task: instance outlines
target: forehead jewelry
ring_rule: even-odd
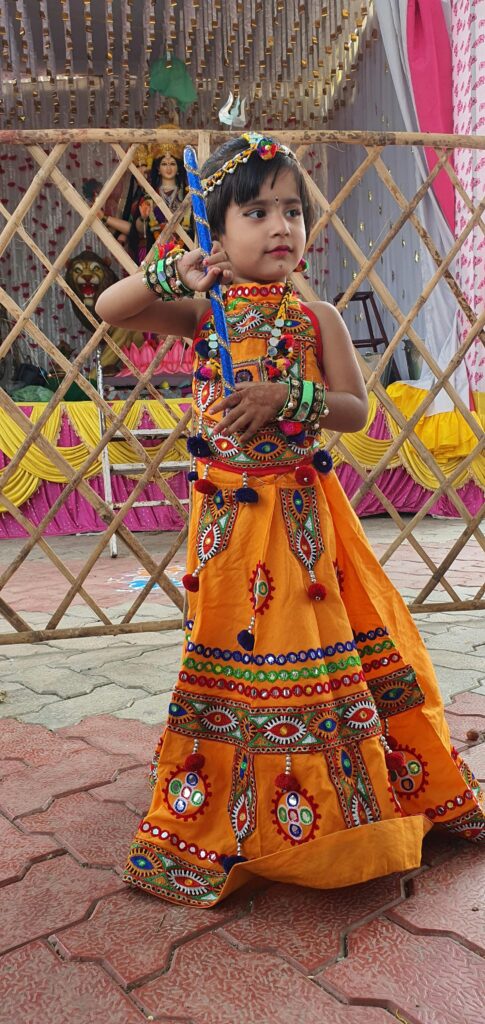
[[[287,147],[269,138],[254,132],[249,132],[242,136],[248,143],[248,147],[223,164],[212,176],[202,181],[205,196],[221,183],[227,174],[234,173],[238,166],[247,162],[254,153],[263,160],[273,159],[279,152],[296,159],[291,150]]]

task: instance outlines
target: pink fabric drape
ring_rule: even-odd
[[[408,0],[407,17],[407,47],[412,86],[420,131],[439,133],[453,133],[452,76],[452,61],[451,46],[441,0]],[[434,192],[452,232],[455,230],[455,200],[454,187],[445,171],[441,171],[434,183]],[[426,148],[426,158],[430,171],[438,160],[434,149]]]

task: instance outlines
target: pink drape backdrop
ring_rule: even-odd
[[[452,60],[451,46],[441,0],[408,0],[407,17],[407,49],[415,106],[420,130],[425,132],[442,133],[453,133]],[[454,188],[446,172],[442,170],[436,179],[433,188],[452,233],[455,229],[455,209]],[[430,171],[438,160],[434,149],[426,148],[425,153]]]
[[[45,531],[46,537],[101,532],[106,528],[87,500],[76,492],[69,496]],[[416,513],[431,493],[414,481],[404,467],[384,471],[377,479],[377,485],[401,513]],[[179,530],[182,525],[180,518],[170,506],[131,510],[124,519],[125,525],[134,532],[154,532]],[[22,513],[36,526],[45,516],[63,489],[63,484],[43,482],[35,493],[21,508]],[[458,491],[472,515],[478,511],[483,501],[483,492],[472,480]],[[337,474],[349,499],[355,494],[361,483],[361,477],[347,464],[337,467]],[[2,513],[0,517],[0,539],[27,536],[26,532],[9,513]],[[112,479],[114,501],[124,501],[135,485],[133,480],[115,474]],[[356,510],[361,517],[386,512],[374,494],[367,494]],[[58,441],[59,447],[76,445],[80,441],[68,420],[64,416]],[[458,513],[448,498],[442,496],[429,511],[436,516],[457,517]],[[368,434],[377,438],[390,438],[384,414],[379,409]],[[188,485],[185,473],[181,473],[172,478],[170,485],[179,498],[187,497]],[[146,500],[157,500],[162,496],[156,484],[149,484],[143,493]],[[88,483],[99,496],[104,496],[102,476],[90,478]],[[0,469],[9,461],[0,452]],[[149,426],[151,422],[147,416],[142,422],[143,426]],[[24,411],[28,416],[31,410],[24,406]]]

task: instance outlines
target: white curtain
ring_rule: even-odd
[[[407,56],[406,27],[408,0],[375,0],[377,16],[389,67],[406,131],[418,131],[418,122],[413,97],[410,72]],[[425,335],[423,339],[430,353],[441,368],[446,367],[459,345],[458,305],[446,282],[439,282],[424,306]],[[417,209],[417,214],[443,256],[452,246],[454,239],[433,193],[429,191]],[[464,401],[469,402],[469,386],[465,366],[463,362],[450,379]],[[416,191],[420,186],[428,173],[424,152],[419,146],[414,149],[416,174]],[[427,249],[421,245],[421,266],[424,286],[433,275],[436,267]],[[445,391],[441,390],[428,411],[428,415],[452,409],[453,405]],[[436,379],[424,362],[420,379],[411,383],[422,388],[430,388]],[[445,15],[449,27],[451,21],[450,1],[444,0]],[[456,266],[451,265],[451,272],[456,274]]]

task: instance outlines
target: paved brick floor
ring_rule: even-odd
[[[149,804],[147,772],[177,671],[180,634],[92,638],[0,649],[0,1024],[133,1024],[148,1020],[171,1024],[393,1024],[482,1024],[485,999],[485,860],[481,849],[433,832],[427,836],[421,869],[345,889],[325,892],[266,883],[241,891],[211,911],[176,907],[127,888],[120,880],[126,854],[135,827]],[[483,613],[423,615],[415,617],[436,665],[453,739],[479,779],[485,781],[485,634]],[[6,597],[40,626],[66,588],[35,551],[32,564],[15,574]],[[90,578],[92,594],[119,616],[133,599],[133,581],[141,577],[132,556],[122,555],[117,561],[102,560]],[[405,550],[386,567],[397,586],[408,596],[424,584],[424,569],[412,550]],[[449,581],[465,596],[477,589],[483,575],[476,544],[468,544]],[[422,528],[427,551],[438,561],[456,534],[457,526],[429,523]],[[63,538],[63,553],[80,566],[93,539]],[[91,621],[91,613],[78,600],[62,624]],[[377,548],[386,541],[382,521],[368,526]],[[168,609],[162,594],[154,592],[147,614]],[[0,545],[0,564],[8,561],[19,542]],[[174,560],[171,577],[180,573],[179,560]]]
[[[422,868],[402,876],[395,875],[350,888],[326,892],[269,883],[241,891],[213,910],[182,909],[128,889],[120,880],[128,844],[149,799],[147,768],[159,727],[103,714],[54,731],[9,717],[0,722],[0,840],[2,849],[0,890],[0,1023],[25,1021],[29,1024],[134,1024],[147,1019],[172,1024],[388,1024],[482,1024],[485,987],[485,863],[481,849],[432,832],[426,839]],[[447,712],[455,743],[466,753],[478,777],[485,782],[485,695],[471,691],[456,696]],[[472,722],[477,740],[468,739]]]

